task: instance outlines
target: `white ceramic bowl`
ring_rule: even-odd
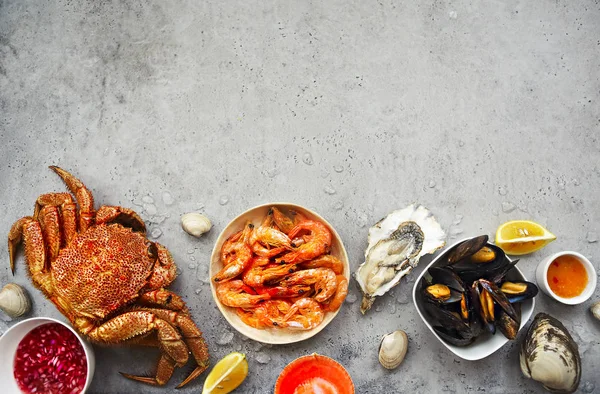
[[[428,269],[432,267],[441,266],[442,258],[457,245],[469,239],[468,238],[460,241],[447,248],[434,259],[422,272],[415,282],[413,289],[413,301],[420,316],[426,325],[440,342],[456,355],[461,358],[467,360],[477,360],[482,359],[492,354],[499,349],[509,341],[499,330],[493,335],[487,332],[481,335],[471,344],[467,346],[461,347],[450,344],[444,340],[437,334],[428,320],[428,316],[423,306],[423,300],[417,294],[421,286],[421,282]],[[521,322],[519,330],[523,328],[533,313],[535,301],[532,299],[521,302]],[[527,280],[519,269],[515,266],[507,273],[506,278],[512,281],[525,281]]]
[[[597,284],[597,279],[596,272],[591,262],[584,256],[576,252],[570,251],[563,251],[547,257],[539,263],[536,269],[536,279],[538,287],[547,295],[556,300],[564,304],[571,305],[581,304],[590,298],[594,292]],[[588,282],[586,287],[582,293],[578,296],[570,298],[564,298],[557,295],[551,290],[547,280],[547,273],[551,263],[558,257],[568,255],[573,257],[583,264],[586,269],[588,277]]]
[[[215,286],[211,278],[223,267],[220,258],[220,251],[225,240],[233,234],[242,229],[247,221],[251,221],[254,225],[259,225],[266,216],[270,208],[275,206],[285,212],[292,210],[296,211],[311,219],[317,220],[327,225],[332,234],[332,242],[330,254],[340,259],[345,265],[344,274],[350,281],[350,272],[347,254],[339,235],[328,222],[315,212],[301,206],[289,203],[269,203],[252,208],[244,212],[231,221],[219,235],[212,252],[209,273],[211,280],[210,286],[213,297],[220,311],[233,328],[245,336],[260,342],[271,344],[285,344],[297,342],[307,339],[315,335],[328,325],[339,311],[326,313],[323,322],[313,329],[304,331],[285,329],[258,329],[248,326],[242,321],[233,308],[225,306],[218,300]]]
[[[85,385],[82,394],[87,391],[92,381],[95,368],[95,359],[92,346],[87,342],[67,324],[56,319],[44,317],[37,317],[25,320],[14,325],[0,337],[0,392],[4,394],[20,394],[21,392],[14,378],[13,372],[15,355],[18,345],[25,335],[38,326],[49,323],[57,323],[63,325],[76,335],[84,350],[87,362],[87,376]]]

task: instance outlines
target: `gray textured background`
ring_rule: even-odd
[[[98,204],[120,204],[139,211],[174,255],[182,273],[173,288],[185,297],[210,346],[212,363],[233,350],[247,352],[251,371],[238,393],[269,393],[282,367],[298,356],[315,351],[335,358],[347,367],[359,393],[426,392],[468,392],[509,393],[541,391],[541,386],[521,376],[516,342],[480,362],[460,361],[444,348],[421,322],[409,298],[416,272],[366,316],[360,315],[358,302],[346,303],[337,318],[315,338],[296,345],[267,347],[236,335],[225,346],[231,329],[215,307],[206,281],[209,254],[216,237],[229,220],[251,206],[270,201],[290,201],[311,207],[331,221],[343,238],[354,270],[361,261],[368,227],[390,211],[417,200],[431,209],[452,238],[493,232],[501,222],[524,217],[540,221],[559,237],[550,247],[522,259],[519,267],[532,279],[536,264],[547,254],[568,249],[582,252],[599,267],[600,193],[600,4],[596,1],[375,1],[277,2],[273,1],[63,2],[0,0],[0,237],[5,237],[12,222],[31,212],[38,194],[65,189],[47,166],[54,163],[74,172],[91,188]],[[597,296],[581,306],[565,307],[540,294],[535,311],[547,311],[563,320],[580,345],[583,362],[582,392],[600,391],[600,326],[586,310]],[[93,392],[170,392],[188,370],[178,371],[166,388],[152,388],[123,380],[116,371],[145,372],[153,370],[155,353],[144,349],[98,349]],[[411,338],[407,360],[396,370],[388,373],[375,358],[380,336],[399,327]],[[0,242],[0,282],[14,281],[27,287],[35,298],[33,315],[59,317],[57,310],[31,286],[21,259],[14,279],[9,273],[6,243]],[[179,215],[194,210],[205,212],[213,221],[214,229],[200,241],[186,235],[179,226]],[[200,392],[203,378],[181,392]],[[351,300],[360,293],[352,281]],[[0,321],[2,331],[14,323]]]

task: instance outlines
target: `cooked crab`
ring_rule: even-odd
[[[208,350],[201,333],[191,318],[183,301],[177,294],[165,289],[176,277],[176,267],[170,254],[164,246],[146,239],[144,222],[133,210],[116,206],[102,206],[95,212],[92,193],[76,178],[58,167],[50,166],[62,179],[76,199],[79,211],[70,193],[51,193],[38,196],[33,216],[23,217],[13,224],[7,239],[12,273],[17,246],[23,241],[26,260],[33,282],[71,322],[74,327],[93,342],[100,344],[138,344],[160,347],[161,353],[155,377],[138,376],[122,373],[125,377],[150,384],[163,385],[169,380],[175,368],[186,365],[190,351],[198,365],[178,387],[183,386],[201,374],[208,366]]]

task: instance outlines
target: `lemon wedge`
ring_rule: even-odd
[[[505,251],[508,255],[522,255],[531,253],[537,251],[556,239],[556,236],[536,222],[524,220],[517,220],[504,223],[498,228],[495,237],[495,244]]]
[[[207,377],[204,383],[202,394],[224,394],[229,393],[239,386],[245,379],[248,373],[248,363],[245,354],[234,352],[227,355],[216,364]]]

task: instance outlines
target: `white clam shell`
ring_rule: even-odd
[[[595,303],[590,307],[590,310],[595,318],[599,320],[600,320],[600,301],[599,301]]]
[[[31,310],[31,303],[29,297],[24,289],[20,286],[13,283],[9,283],[0,290],[0,308],[8,315],[13,318],[21,316]]]
[[[556,393],[572,393],[576,391],[581,377],[581,360],[577,345],[562,323],[556,319],[544,313],[539,313],[529,328],[522,344],[520,355],[520,364],[522,372],[526,377],[531,378],[543,384],[547,390]]]
[[[401,330],[397,330],[384,336],[380,344],[379,353],[379,361],[384,368],[388,369],[394,369],[400,365],[404,359],[408,348],[408,338],[406,333]]]
[[[210,220],[205,216],[199,213],[193,212],[182,215],[181,220],[182,227],[187,233],[196,237],[200,237],[211,229],[212,225]]]

